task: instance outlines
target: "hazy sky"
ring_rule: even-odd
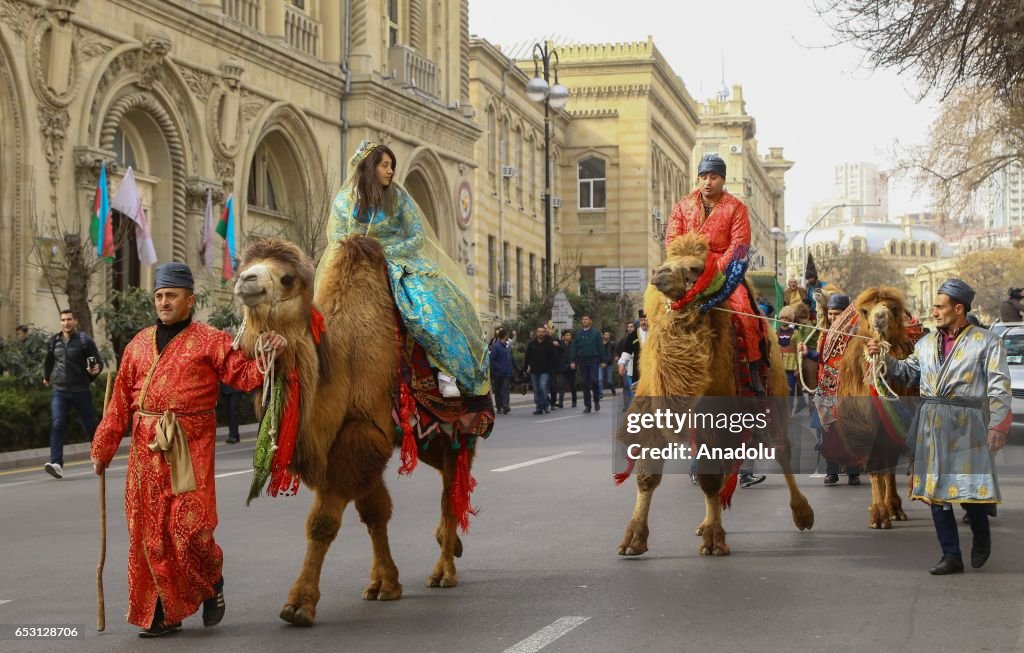
[[[608,43],[645,40],[649,34],[696,101],[704,101],[721,87],[723,55],[726,85],[742,84],[748,112],[756,119],[759,153],[766,154],[771,146],[783,146],[785,156],[797,164],[787,173],[786,216],[789,227],[803,225],[812,203],[830,196],[835,163],[864,160],[888,168],[894,143],[922,143],[935,112],[935,101],[916,102],[916,80],[890,71],[871,72],[861,65],[862,53],[851,46],[821,47],[832,43],[832,33],[807,0],[723,0],[701,3],[665,0],[470,0],[470,32],[502,47],[506,51],[546,38],[565,43]],[[914,197],[906,182],[890,185],[890,215],[928,208],[926,198]]]

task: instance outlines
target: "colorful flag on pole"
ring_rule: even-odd
[[[224,238],[222,279],[231,280],[234,274],[234,263],[237,259],[236,244],[236,223],[233,199],[233,195],[229,195],[222,214],[215,231]]]
[[[112,263],[115,253],[113,231],[110,219],[110,200],[107,179],[105,160],[102,164],[97,186],[91,218],[90,229],[90,237],[96,248],[98,256]]]
[[[137,187],[132,168],[129,166],[110,205],[110,209],[118,211],[135,223],[138,258],[143,265],[150,266],[157,262],[157,258],[141,196]]]
[[[200,252],[202,264],[208,272],[212,272],[213,266],[213,250],[214,246],[213,242],[214,228],[212,193],[212,189],[208,188],[207,193],[206,203]]]

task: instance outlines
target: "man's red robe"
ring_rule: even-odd
[[[128,622],[146,628],[151,626],[157,599],[161,599],[166,622],[175,623],[196,612],[202,601],[214,595],[213,586],[221,578],[223,553],[212,537],[217,520],[214,478],[214,451],[216,440],[216,407],[220,381],[244,391],[252,390],[263,382],[254,360],[231,348],[231,336],[208,325],[194,322],[170,340],[161,354],[157,355],[155,326],[143,330],[127,345],[118,370],[112,398],[92,441],[92,457],[109,464],[127,430],[131,425],[131,443],[125,491],[125,508],[129,537]],[[162,452],[148,449],[161,414],[173,410],[186,435],[197,489],[176,495],[172,492],[169,467]]]
[[[699,188],[676,202],[666,229],[665,247],[677,236],[692,232],[704,233],[709,243],[709,262],[723,272],[730,261],[737,246],[741,245],[750,246],[751,234],[747,207],[736,197],[725,191],[706,219],[700,192]],[[735,316],[740,324],[738,336],[739,354],[746,363],[762,359],[759,343],[762,337],[762,328],[758,317]],[[745,286],[741,284],[726,300],[725,307],[730,310],[749,315],[758,313]]]

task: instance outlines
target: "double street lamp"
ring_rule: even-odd
[[[546,42],[542,45],[536,42],[533,47],[533,59],[535,67],[535,76],[526,85],[525,90],[528,98],[532,101],[544,104],[544,146],[545,182],[543,195],[545,223],[545,252],[544,281],[545,297],[552,293],[552,191],[550,142],[551,138],[551,123],[550,110],[560,111],[566,104],[570,96],[568,89],[558,82],[558,54]],[[552,72],[554,77],[554,85],[550,84]]]
[[[806,244],[808,233],[817,226],[834,210],[839,208],[856,207],[876,207],[881,205],[878,203],[840,203],[832,206],[822,215],[818,218],[803,232],[800,253],[803,259],[803,264],[801,278],[802,283],[806,283],[807,260]]]

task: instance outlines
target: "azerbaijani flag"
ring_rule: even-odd
[[[233,199],[233,195],[229,195],[220,219],[216,227],[216,232],[224,238],[222,278],[227,281],[234,277],[234,263],[237,259],[236,242],[236,223]]]
[[[115,250],[112,223],[109,216],[111,211],[105,161],[102,164],[97,186],[91,218],[90,231],[90,236],[97,249],[97,256],[104,259],[108,262],[112,262],[115,255]]]

